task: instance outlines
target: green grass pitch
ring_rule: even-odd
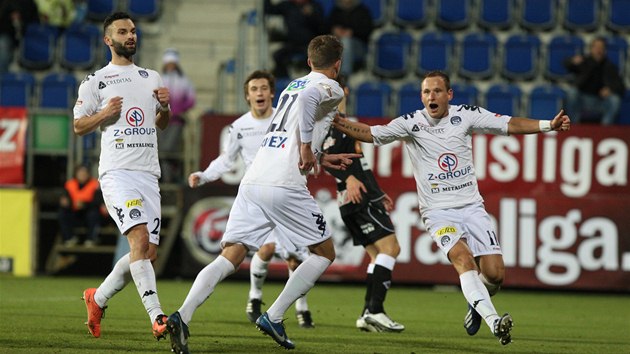
[[[508,312],[514,317],[513,343],[505,347],[500,345],[485,325],[475,337],[469,337],[461,325],[466,307],[462,294],[455,288],[432,289],[408,287],[392,287],[385,304],[389,315],[407,327],[403,333],[366,333],[355,329],[355,320],[361,309],[364,293],[363,287],[357,285],[317,284],[307,297],[316,328],[307,330],[298,327],[293,307],[286,313],[287,335],[297,344],[294,353],[606,353],[630,353],[630,296],[555,292],[528,292],[505,290],[493,299],[499,313]],[[85,326],[85,307],[80,297],[84,288],[97,286],[102,278],[70,278],[52,277],[18,278],[3,275],[0,279],[0,353],[169,353],[169,340],[156,342],[151,335],[150,323],[134,286],[129,286],[111,300],[102,323],[102,335],[100,339],[91,338]],[[246,319],[244,312],[249,286],[247,282],[225,280],[197,311],[190,325],[191,337],[188,345],[192,353],[284,353],[270,337],[264,336]],[[178,309],[193,281],[158,280],[158,289],[163,309],[169,313]],[[283,284],[270,282],[265,287],[264,301],[270,306]]]

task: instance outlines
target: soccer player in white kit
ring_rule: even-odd
[[[454,106],[449,103],[453,96],[448,75],[436,70],[427,74],[422,82],[421,99],[426,108],[397,117],[386,125],[371,126],[336,116],[333,124],[336,129],[361,141],[382,145],[398,140],[403,141],[412,161],[422,219],[437,246],[445,253],[459,275],[462,292],[469,305],[464,325],[469,335],[477,334],[482,318],[503,346],[511,342],[512,317],[508,314],[498,315],[490,297],[498,291],[503,281],[505,269],[497,236],[478,190],[472,158],[472,132],[508,135],[509,134],[528,134],[552,131],[566,131],[570,129],[570,118],[561,111],[551,120],[540,120],[495,114],[477,106],[459,105]]]
[[[323,167],[335,165],[339,168],[345,168],[357,154],[347,154],[333,155],[321,154],[321,146],[337,106],[343,96],[343,91],[335,80],[341,64],[342,45],[336,37],[326,35],[313,38],[308,47],[308,63],[312,70],[308,75],[292,81],[280,96],[279,105],[255,158],[241,182],[237,196],[232,207],[221,243],[223,247],[222,253],[198,274],[186,299],[178,311],[170,315],[167,322],[172,348],[175,353],[188,353],[188,325],[194,312],[212,293],[216,285],[239,266],[249,251],[258,249],[275,228],[280,231],[275,234],[281,245],[291,245],[296,249],[302,246],[308,246],[311,253],[289,278],[283,290],[276,300],[256,322],[257,327],[287,349],[292,349],[296,346],[288,339],[282,322],[284,314],[294,301],[309,291],[335,258],[334,244],[322,212],[307,188],[306,183],[307,174],[317,166],[318,158]]]
[[[188,180],[191,188],[196,188],[206,183],[218,180],[222,175],[232,170],[235,162],[240,154],[247,170],[251,164],[265,135],[275,111],[272,106],[272,102],[275,92],[275,79],[272,74],[264,71],[256,70],[247,77],[244,84],[244,91],[245,99],[250,107],[250,111],[244,114],[232,123],[230,127],[228,140],[222,153],[214,160],[208,166],[204,171],[198,171],[190,174]],[[246,314],[249,320],[254,323],[261,316],[262,294],[262,288],[266,278],[270,260],[276,253],[286,261],[290,275],[308,255],[307,247],[302,247],[295,252],[289,252],[286,247],[276,246],[276,241],[272,234],[253,256],[250,265],[250,288],[246,310]],[[296,300],[296,314],[300,327],[313,328],[312,316],[307,303],[307,296],[305,295]]]
[[[169,94],[157,72],[136,66],[133,62],[137,42],[136,27],[127,13],[117,12],[106,18],[103,25],[105,44],[110,48],[112,59],[107,66],[87,76],[80,85],[74,111],[74,132],[80,136],[101,128],[101,151],[99,165],[99,178],[105,203],[110,214],[122,234],[127,236],[131,251],[119,260],[112,271],[98,288],[87,288],[83,294],[88,314],[87,327],[94,337],[100,337],[100,322],[108,300],[126,285],[130,273],[153,326],[153,334],[158,340],[166,335],[166,318],[161,308],[157,292],[155,273],[152,264],[157,256],[161,218],[160,196],[158,182],[160,175],[157,145],[156,128],[165,129],[170,120]]]

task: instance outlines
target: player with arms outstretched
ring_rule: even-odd
[[[443,72],[435,71],[427,74],[422,82],[421,99],[425,108],[396,118],[386,125],[371,126],[336,116],[334,124],[335,128],[361,141],[382,145],[398,140],[403,141],[413,165],[422,219],[437,246],[444,252],[458,273],[462,291],[469,305],[464,325],[469,335],[476,334],[483,319],[503,346],[511,342],[512,317],[508,314],[498,315],[490,297],[498,291],[503,281],[505,269],[498,238],[479,192],[473,164],[472,145],[472,132],[507,135],[512,134],[529,134],[552,131],[566,131],[570,129],[570,119],[561,111],[551,120],[539,120],[495,114],[476,106],[448,104],[453,97],[449,76]]]

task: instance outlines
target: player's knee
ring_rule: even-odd
[[[273,257],[275,250],[275,245],[274,243],[270,243],[262,246],[257,252],[259,258],[264,261],[269,261]]]
[[[301,262],[295,258],[293,257],[291,257],[286,260],[289,269],[294,270],[299,266]]]
[[[496,286],[501,286],[504,280],[504,272],[502,272],[497,270],[489,271],[485,270],[487,271],[482,272],[484,277],[486,281]]]

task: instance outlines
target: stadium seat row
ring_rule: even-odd
[[[474,32],[465,34],[459,41],[450,31],[424,32],[419,39],[414,39],[411,34],[403,30],[381,32],[373,36],[370,46],[370,51],[373,62],[371,69],[374,74],[382,78],[395,79],[403,78],[412,71],[420,75],[432,70],[442,70],[450,73],[455,72],[465,79],[486,80],[492,78],[496,72],[509,80],[532,80],[543,75],[546,79],[557,80],[565,80],[570,77],[563,64],[564,59],[583,52],[587,43],[579,36],[568,34],[555,35],[545,44],[536,35],[522,34],[514,34],[501,41],[494,34],[486,32]],[[625,74],[628,56],[628,43],[624,37],[616,35],[606,37],[609,58],[616,64],[623,78]]]
[[[18,62],[23,69],[32,71],[49,70],[57,63],[63,68],[69,70],[90,70],[98,64],[105,65],[111,58],[111,53],[102,41],[102,34],[100,28],[92,24],[86,23],[71,26],[61,33],[57,28],[42,24],[32,24],[28,25],[21,43],[19,50]],[[139,39],[141,35],[140,27],[136,28]],[[138,64],[137,54],[134,58]]]
[[[630,19],[627,15],[630,11],[630,0],[497,0],[361,0],[371,11],[374,22],[378,27],[389,23],[401,27],[422,28],[431,23],[442,29],[451,30],[467,30],[474,26],[490,30],[508,30],[518,23],[525,30],[534,32],[555,30],[560,24],[564,29],[571,31],[593,31],[604,28],[618,32],[630,33]],[[321,4],[326,15],[332,10],[335,0],[316,0]]]
[[[133,19],[139,21],[153,21],[159,18],[161,14],[162,2],[161,0],[87,0],[87,12],[86,16],[89,21],[102,22],[107,16],[116,11],[124,11],[130,14]]]
[[[36,80],[34,76],[27,72],[20,72],[16,73],[10,72],[0,76],[0,106],[27,107],[33,107],[63,109],[71,108],[75,102],[77,91],[77,81],[73,74],[51,72],[45,76],[40,80]]]
[[[558,113],[563,106],[567,94],[560,86],[547,84],[537,85],[528,92],[524,92],[519,85],[500,83],[492,85],[484,92],[480,92],[474,85],[464,84],[452,84],[453,98],[451,104],[456,105],[461,104],[480,105],[495,113],[548,119]],[[420,98],[420,89],[418,81],[403,84],[399,89],[395,90],[385,81],[367,81],[356,86],[351,92],[351,100],[350,104],[354,109],[355,115],[359,117],[388,117],[393,107],[393,115],[397,116],[423,108]],[[630,90],[627,90],[625,95],[618,123],[630,124]]]

